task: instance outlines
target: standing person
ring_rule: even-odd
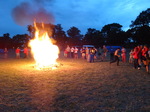
[[[120,55],[119,54],[120,48],[119,48],[115,51],[114,56],[114,60],[110,62],[110,64],[116,62],[117,62],[117,66],[119,66],[119,62],[120,60],[119,59]]]
[[[65,48],[64,53],[64,57],[67,58],[67,50]]]
[[[145,61],[146,59],[146,53],[148,52],[148,48],[145,44],[142,50],[141,49],[142,57],[142,61]]]
[[[94,49],[94,59],[97,59],[97,50],[94,46],[93,51]]]
[[[4,48],[4,57],[5,59],[8,58],[8,49],[6,48]]]
[[[139,55],[138,55],[140,51],[139,51],[138,47],[135,47],[133,53],[132,52],[133,58],[133,63],[135,70],[138,66],[139,68],[138,58],[139,60]]]
[[[142,61],[145,67],[147,72],[148,72],[148,66],[149,64],[148,61],[149,63],[148,58],[148,51],[149,51],[147,46],[145,44],[142,50]]]
[[[26,46],[24,49],[24,58],[28,58],[28,48]]]
[[[142,64],[142,51],[143,47],[144,46],[140,45],[138,47],[137,45],[138,51],[138,68],[140,71]]]
[[[83,46],[83,48],[81,48],[80,53],[81,51],[82,59],[86,59],[86,50]]]
[[[150,59],[150,48],[149,46],[148,52],[148,56]]]
[[[74,58],[77,59],[78,59],[78,49],[79,48],[75,47],[74,52]]]
[[[133,62],[133,52],[134,50],[132,48],[129,54],[129,63],[132,64]]]
[[[150,61],[150,46],[149,49],[147,53],[147,66],[146,67],[147,73],[149,73],[149,69]]]
[[[102,60],[103,62],[106,58],[108,50],[104,44],[103,46],[103,51],[102,56]]]
[[[89,61],[90,63],[94,62],[94,57],[96,53],[96,49],[94,48],[90,48],[89,54],[90,52],[90,59]]]
[[[90,48],[86,47],[86,58],[88,62],[89,60],[89,56],[90,58],[89,53],[89,49]]]
[[[70,49],[71,53],[71,58],[74,58],[74,49],[75,51],[74,47],[71,47],[71,51]]]
[[[123,47],[122,46],[121,53],[122,51],[121,57],[122,55],[122,62],[126,62],[126,49]]]
[[[20,50],[18,46],[16,50],[15,49],[16,54],[16,58],[19,59],[20,59]]]
[[[68,44],[66,49],[67,53],[67,57],[69,58],[70,56],[70,46]]]
[[[149,75],[149,71],[150,59],[150,48],[148,48],[148,50],[146,54],[145,53],[146,59],[146,71]]]

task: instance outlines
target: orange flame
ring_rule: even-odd
[[[37,69],[46,68],[53,67],[51,66],[57,64],[56,60],[57,60],[59,52],[59,48],[55,45],[53,45],[52,40],[49,38],[48,33],[48,32],[44,30],[44,24],[42,24],[42,30],[39,30],[38,27],[37,28],[35,21],[34,24],[35,28],[36,32],[35,30],[35,35],[34,39],[31,40],[29,44],[30,48],[31,46],[31,51],[36,62],[36,67]]]

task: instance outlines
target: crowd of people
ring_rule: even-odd
[[[137,46],[133,49],[131,50],[129,54],[130,54],[129,59],[129,63],[133,64],[135,69],[139,69],[140,70],[143,65],[146,69],[146,72],[149,73],[150,58],[150,48],[147,47],[149,46],[143,45],[145,46],[140,45],[138,46]]]
[[[15,51],[17,60],[18,59],[20,59],[20,53],[23,52],[24,56],[23,58],[28,58],[29,50],[27,47],[25,47],[22,49],[21,50],[18,46],[16,50]]]
[[[101,47],[97,48],[93,47],[86,47],[78,48],[77,46],[73,47],[74,46],[70,47],[68,44],[66,48],[64,51],[64,57],[68,58],[72,58],[77,59],[81,57],[83,59],[87,60],[87,62],[92,63],[96,60],[103,61],[104,61],[108,60],[108,53],[110,58],[109,61],[110,65],[113,63],[116,63],[118,67],[121,59],[122,63],[123,63],[127,62],[127,54],[128,56],[129,54],[129,58],[128,62],[131,64],[132,64],[134,69],[136,69],[140,70],[142,68],[140,67],[145,67],[147,73],[149,73],[150,57],[150,47],[149,47],[145,45],[144,46],[140,45],[135,47],[128,52],[127,51],[125,47],[113,49],[115,48],[111,47],[110,47],[109,51],[105,45],[103,45],[101,49]],[[23,54],[23,58],[28,58],[29,56],[29,51],[28,47],[23,47],[25,48],[21,49],[18,47],[15,49],[16,59],[20,59],[21,56],[20,55],[21,51]],[[4,57],[5,59],[8,58],[8,49],[6,48],[4,48]]]
[[[138,69],[140,70],[142,66],[145,67],[147,73],[149,73],[150,57],[150,47],[149,49],[146,45],[142,46],[143,45],[137,46],[129,52],[129,54],[126,53],[128,53],[126,49],[127,48],[123,47],[115,49],[112,47],[108,50],[104,44],[102,48],[100,47],[96,49],[95,47],[87,48],[89,47],[84,47],[80,49],[76,47],[71,47],[68,45],[64,51],[64,56],[67,58],[73,58],[78,59],[80,55],[83,59],[86,59],[89,63],[93,63],[95,59],[99,59],[101,61],[106,61],[106,59],[109,53],[110,60],[109,58],[109,61],[110,65],[116,62],[117,66],[119,66],[120,59],[123,63],[127,62],[127,55],[129,55],[128,63],[132,64],[132,65],[134,69]]]
[[[15,54],[16,59],[20,59],[21,57],[20,53],[21,55],[21,51],[23,54],[23,58],[28,58],[29,56],[29,51],[28,47],[23,47],[25,48],[21,49],[18,47],[12,51],[16,53]],[[7,48],[4,48],[3,52],[4,54],[4,59],[7,59],[8,58],[8,54],[9,52]]]
[[[66,48],[64,51],[64,57],[69,58],[73,58],[77,59],[81,57],[82,59],[86,59],[87,61],[91,63],[94,62],[95,59],[100,59],[100,61],[106,61],[107,53],[109,51],[104,44],[102,48],[101,47],[97,48],[93,47],[85,47],[79,48],[75,46],[76,47],[70,47],[68,44]],[[112,60],[114,56],[112,54],[111,56]],[[114,50],[113,53],[114,55]]]

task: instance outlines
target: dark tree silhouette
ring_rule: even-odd
[[[83,35],[80,34],[81,31],[76,27],[72,26],[74,27],[71,27],[68,31],[67,29],[68,38],[69,36],[68,43],[68,44],[72,46],[75,45],[81,45],[81,40],[83,36]]]
[[[54,26],[52,37],[56,40],[56,44],[60,47],[60,49],[64,47],[67,41],[67,37],[65,31],[63,31],[63,27],[62,29],[61,24],[57,24],[56,26],[55,24],[55,28]]]
[[[89,28],[88,27],[86,34],[83,36],[84,35],[80,34],[80,30],[76,27],[72,27],[65,32],[61,26],[61,24],[54,25],[50,23],[37,23],[36,21],[36,25],[43,33],[43,30],[47,31],[49,36],[50,37],[56,40],[56,44],[59,46],[66,46],[67,44],[71,46],[77,45],[90,44],[97,46],[106,45],[130,45],[131,43],[135,45],[142,44],[149,44],[150,42],[150,8],[148,8],[140,13],[134,21],[131,21],[130,29],[127,30],[129,31],[124,32],[122,29],[122,25],[121,25],[118,23],[114,23],[108,24],[102,27],[101,31],[95,29]],[[20,34],[13,36],[15,37],[11,38],[10,37],[9,33],[4,34],[1,38],[0,36],[0,48],[8,47],[12,47],[12,46],[16,47],[24,45],[27,45],[29,40],[33,38],[35,33],[35,27],[32,25],[28,25],[27,28],[28,33],[29,31],[29,35],[25,34],[19,35]]]
[[[96,46],[101,46],[103,44],[103,40],[102,35],[100,31],[95,29],[89,28],[84,37],[82,41],[83,41],[83,44],[88,44]]]
[[[8,33],[4,34],[3,33],[3,37],[0,37],[0,48],[6,48],[4,47],[8,48],[11,48],[11,41],[10,34]]]
[[[113,24],[109,24],[104,26],[101,31],[104,39],[104,43],[108,45],[121,45],[125,44],[125,42],[127,39],[126,35],[124,35],[125,33],[126,32],[122,31],[122,25],[121,25],[117,23],[111,23]]]
[[[13,47],[17,48],[18,47],[28,46],[29,38],[29,36],[27,34],[19,35],[20,34],[16,35],[12,38],[12,43]]]
[[[147,25],[145,26],[150,26],[150,8],[149,8],[146,10],[141,12],[134,21],[131,21],[132,24],[130,26],[131,28],[136,27],[141,27]]]
[[[135,34],[134,34],[133,38],[136,42],[138,44],[142,44],[142,45],[146,44],[149,45],[150,41],[150,27],[148,26],[143,26],[137,29]]]
[[[131,30],[130,30],[132,33],[132,39],[134,40],[135,44],[149,44],[150,42],[150,8],[146,9],[148,10],[143,11],[139,14],[135,20],[136,21],[132,21],[131,26],[130,24]]]

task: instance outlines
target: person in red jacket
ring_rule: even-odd
[[[28,48],[26,46],[24,49],[24,58],[28,58]]]
[[[139,51],[137,47],[135,47],[133,53],[132,52],[133,58],[133,63],[135,70],[139,65],[138,60],[139,58],[138,53],[139,55]]]
[[[16,58],[19,59],[20,57],[20,50],[18,46],[16,50],[15,49],[16,54]]]

